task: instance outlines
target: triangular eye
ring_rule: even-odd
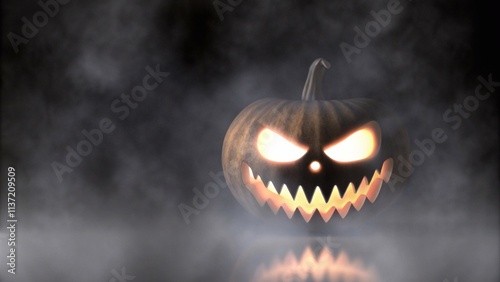
[[[265,159],[276,162],[291,162],[296,160],[302,157],[307,151],[308,147],[304,146],[288,140],[277,133],[265,127],[258,135],[257,140],[257,148],[259,152]]]
[[[372,121],[366,124],[351,134],[339,141],[324,148],[324,151],[327,156],[336,161],[342,163],[352,162],[369,159],[376,155],[380,147],[380,128],[377,122]]]

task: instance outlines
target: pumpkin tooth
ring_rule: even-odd
[[[253,180],[251,174],[251,170],[250,168],[246,163],[242,163],[241,167],[242,179],[245,185],[246,185],[250,184],[254,182],[254,178]]]
[[[385,161],[384,162],[381,170],[381,174],[384,181],[385,182],[387,183],[389,180],[392,174],[393,168],[393,162],[392,158],[390,158]]]
[[[369,190],[366,195],[369,201],[373,203],[376,199],[377,198],[380,191],[381,186],[383,181],[381,178],[376,178],[371,181]]]
[[[299,186],[297,190],[297,192],[295,197],[295,201],[298,206],[309,206],[309,202],[306,197],[305,194],[304,189],[301,187],[303,186]]]
[[[314,206],[309,203],[305,194],[304,190],[302,186],[299,186],[297,192],[295,199],[295,203],[298,207],[299,211],[303,217],[306,222],[310,222],[309,221],[313,215],[316,209]]]
[[[271,180],[272,179],[270,179],[264,174],[256,174],[258,179],[259,177],[261,182],[262,182],[263,186],[267,188],[268,186],[269,188],[269,184]]]
[[[319,209],[326,205],[323,195],[319,186],[316,186],[311,202],[311,204]]]
[[[261,193],[258,192],[258,188],[256,188],[256,185],[259,185],[255,183],[251,184],[250,184],[247,186],[254,197],[261,207],[262,207],[269,198],[268,195]]]
[[[263,182],[260,176],[258,174],[256,180],[256,181],[262,183],[263,185]]]
[[[355,208],[355,209],[359,211],[362,207],[366,199],[366,196],[364,195],[358,195],[356,200],[352,203]]]
[[[267,202],[269,206],[275,215],[277,214],[282,204],[282,202],[276,197],[271,197]]]
[[[297,265],[298,263],[298,261],[296,257],[292,251],[288,251],[283,259],[283,262],[287,265]]]
[[[327,278],[327,274],[326,269],[327,269],[326,265],[320,263],[316,263],[320,265],[316,266],[315,265],[310,263],[309,265],[311,266],[311,270],[309,270],[310,276],[312,276],[313,280],[311,281],[328,281]],[[299,280],[302,281],[308,281],[306,280]]]
[[[344,201],[348,201],[352,203],[355,199],[356,194],[354,184],[351,182],[350,182],[344,194],[343,199]]]
[[[282,208],[288,217],[291,219],[293,215],[294,214],[297,207],[295,206],[291,206],[286,203],[285,202],[282,206]]]
[[[368,191],[370,184],[370,183],[365,175],[362,180],[358,188],[358,192],[357,190],[358,195],[366,195],[366,194]]]
[[[300,206],[298,207],[299,211],[303,217],[306,222],[309,222],[312,217],[314,213],[315,209],[313,208],[312,212],[307,211],[306,209]]]
[[[279,195],[279,194],[273,184],[272,181],[269,181],[267,187],[267,189],[277,195]]]
[[[260,181],[260,177],[256,177],[258,178],[255,180],[249,180],[252,182],[246,184],[249,190],[254,196],[258,203],[259,203],[262,207],[272,194],[270,193],[263,193],[259,192],[260,190],[265,189],[264,184]]]
[[[305,266],[310,265],[316,261],[314,253],[311,248],[310,246],[307,246],[304,251],[303,250],[302,256],[299,262],[300,264]]]
[[[332,262],[334,261],[334,257],[332,254],[332,253],[327,246],[323,246],[323,247],[319,256],[318,259],[319,262]]]
[[[335,207],[331,207],[328,211],[324,212],[323,211],[319,211],[319,212],[321,216],[325,222],[328,222],[332,216],[335,210]]]
[[[247,165],[249,172],[249,176],[253,178],[254,179],[256,179],[256,177],[251,167]]]
[[[343,265],[343,266],[351,264],[348,256],[345,252],[344,250],[341,250],[338,255],[336,259],[336,263],[339,265]]]
[[[282,207],[284,211],[290,219],[292,217],[297,207],[290,192],[285,184],[283,184],[282,189],[280,195],[285,201],[285,202],[282,206]]]
[[[349,211],[350,207],[351,207],[351,203],[349,202],[347,202],[342,208],[338,208],[336,209],[339,214],[342,218],[346,218],[345,217]]]
[[[329,207],[330,206],[339,207],[341,203],[341,197],[337,186],[336,184],[333,188],[330,198],[328,202]]]
[[[291,194],[286,185],[287,184],[283,184],[280,194],[280,196],[281,196],[287,200],[290,201],[294,202],[294,200]]]
[[[253,194],[254,193],[252,193],[257,201],[260,206],[263,207],[268,198],[266,198],[262,196],[258,193]]]

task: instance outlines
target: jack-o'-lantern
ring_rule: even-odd
[[[299,213],[307,223],[313,216],[320,217],[327,223],[336,211],[340,217],[344,218],[352,207],[359,211],[367,200],[373,202],[377,199],[383,182],[388,182],[399,155],[405,156],[410,152],[406,133],[392,113],[382,104],[370,99],[334,100],[322,100],[321,83],[325,69],[329,67],[329,63],[322,59],[317,59],[312,63],[302,94],[302,100],[261,99],[247,107],[237,116],[228,129],[223,144],[222,161],[225,178],[234,196],[246,208],[256,214],[265,214],[265,204],[276,214],[281,210],[290,218]]]

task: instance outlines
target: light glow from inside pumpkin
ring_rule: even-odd
[[[325,147],[324,151],[327,156],[336,161],[342,163],[353,162],[368,159],[376,155],[380,146],[379,138],[380,134],[379,135],[380,130],[376,122],[369,122],[361,128],[340,141],[326,147]]]
[[[297,258],[291,250],[282,258],[275,257],[270,264],[263,263],[258,266],[251,280],[252,282],[289,281],[361,281],[365,282],[370,281],[379,281],[378,275],[374,267],[365,266],[363,262],[359,260],[351,260],[345,252],[341,250],[335,257],[327,247],[323,247],[318,256],[315,256],[311,248],[307,247],[304,251],[301,257]]]
[[[373,203],[377,198],[381,188],[382,182],[388,182],[390,178],[393,168],[393,160],[390,158],[384,161],[380,172],[376,169],[370,181],[365,176],[357,188],[352,182],[347,186],[344,195],[340,196],[339,188],[335,185],[329,199],[325,199],[320,187],[316,187],[311,202],[308,201],[302,186],[298,187],[296,195],[292,195],[285,183],[281,188],[279,193],[271,180],[267,187],[262,181],[260,176],[255,174],[249,165],[243,162],[241,168],[242,178],[246,187],[262,207],[266,203],[276,215],[281,208],[290,219],[298,209],[306,222],[309,222],[316,211],[326,223],[329,221],[336,210],[343,219],[353,205],[358,212],[362,207],[366,199]]]
[[[265,127],[258,135],[257,140],[257,148],[260,154],[265,158],[271,161],[278,162],[291,162],[296,160],[302,157],[307,151],[308,147],[300,145],[288,140],[277,133]]]
[[[317,161],[313,161],[312,163],[311,161],[310,167],[309,165],[311,171],[317,173],[315,172],[319,172],[321,169],[321,164]]]

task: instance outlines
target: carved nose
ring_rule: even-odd
[[[321,165],[318,161],[315,161],[311,162],[311,163],[309,167],[311,171],[311,172],[316,173],[318,173],[321,169]]]

